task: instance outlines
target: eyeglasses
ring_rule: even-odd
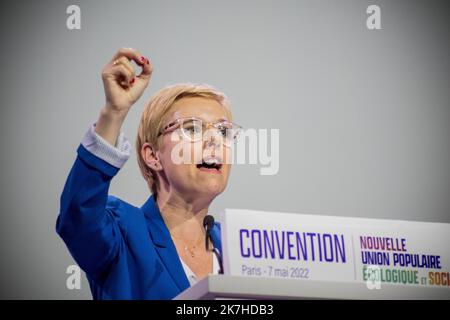
[[[203,139],[203,133],[207,131],[208,127],[211,126],[216,129],[219,133],[225,145],[230,146],[237,138],[242,129],[242,127],[232,122],[225,120],[221,120],[217,122],[207,122],[197,118],[193,117],[187,118],[179,118],[165,126],[162,130],[158,135],[158,137],[163,134],[169,133],[179,129],[180,137],[192,142],[199,141]]]

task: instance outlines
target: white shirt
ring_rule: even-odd
[[[198,280],[195,274],[184,261],[183,261],[180,256],[180,260],[182,264],[184,270],[191,286],[197,282]],[[219,264],[218,258],[217,258],[216,254],[213,253],[213,269],[212,274],[219,274],[220,269]]]
[[[95,124],[89,128],[82,141],[83,147],[96,156],[115,167],[121,169],[130,156],[131,154],[131,145],[127,138],[124,135],[122,131],[117,140],[116,147],[110,144],[95,132]],[[195,274],[180,257],[181,263],[191,286],[197,282],[198,280]],[[220,267],[219,266],[219,262],[217,256],[213,252],[213,270],[212,274],[219,274]]]

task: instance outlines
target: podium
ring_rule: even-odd
[[[217,275],[209,275],[184,291],[174,298],[176,300],[208,300],[241,299],[273,300],[282,299],[450,299],[450,287],[445,287],[413,286],[382,283],[380,289],[369,289],[365,283],[304,280],[237,276]]]

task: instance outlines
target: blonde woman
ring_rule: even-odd
[[[210,237],[207,237],[203,223],[211,203],[226,187],[230,171],[230,147],[239,129],[232,121],[229,103],[225,95],[208,85],[181,84],[163,88],[154,95],[144,109],[141,117],[136,143],[139,168],[152,193],[142,207],[136,207],[118,198],[108,195],[110,182],[130,156],[131,146],[120,129],[131,107],[139,98],[149,83],[153,69],[151,62],[134,49],[122,47],[103,69],[102,76],[105,91],[106,101],[97,121],[89,129],[77,150],[77,157],[64,186],[56,228],[75,260],[86,273],[94,299],[171,299],[191,285],[208,275],[219,273],[220,262],[212,250],[221,251],[220,224],[214,223]],[[136,76],[132,61],[141,67],[142,71]]]

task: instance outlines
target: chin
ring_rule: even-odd
[[[210,194],[210,195],[215,197],[220,194],[224,191],[225,187],[223,184],[216,181],[210,181],[208,182],[203,184],[203,186],[200,186],[198,187],[199,193],[205,193]]]

